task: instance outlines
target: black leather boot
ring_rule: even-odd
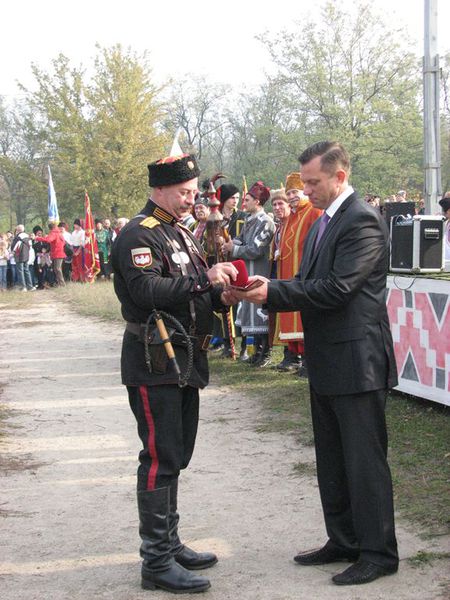
[[[221,358],[232,358],[232,353],[231,342],[229,338],[225,338],[224,341],[224,348],[221,354],[220,355]],[[234,338],[233,341],[234,343]]]
[[[268,334],[264,334],[260,336],[260,349],[257,360],[251,365],[255,367],[263,368],[267,366],[271,363],[272,352],[272,348],[269,347],[269,341]]]
[[[169,532],[169,499],[170,489],[166,487],[150,491],[138,491],[138,506],[140,522],[139,532],[142,540],[140,551],[143,561],[141,573],[142,577],[141,585],[143,589],[153,590],[159,588],[174,593],[192,593],[205,591],[210,588],[210,583],[207,578],[194,574],[177,563],[171,553],[171,544]]]
[[[289,350],[287,346],[284,349],[284,354],[283,359],[276,367],[277,370],[283,372],[298,371],[300,364],[300,359],[299,355],[293,353]]]
[[[178,534],[179,513],[177,511],[177,503],[178,479],[174,479],[170,485],[170,502],[169,525],[169,532],[171,544],[171,552],[176,562],[181,565],[186,569],[192,570],[196,570],[208,568],[216,564],[218,560],[216,555],[210,552],[198,553],[185,545],[181,541]]]

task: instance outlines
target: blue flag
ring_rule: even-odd
[[[57,204],[56,195],[53,184],[50,167],[48,164],[48,216],[49,222],[54,223],[59,223],[59,216]]]

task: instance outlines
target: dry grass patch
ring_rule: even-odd
[[[86,316],[93,316],[105,320],[123,322],[120,310],[120,304],[115,294],[112,281],[100,280],[91,284],[69,283],[64,287],[51,289],[51,293],[54,299],[68,303],[71,307],[79,313]]]

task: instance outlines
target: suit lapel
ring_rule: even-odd
[[[331,238],[346,209],[351,205],[351,203],[357,199],[356,195],[354,192],[344,201],[335,214],[329,222],[319,242],[317,249],[314,248],[320,221],[320,218],[316,221],[311,229],[311,235],[308,240],[307,257],[307,261],[305,264],[305,270],[302,277],[307,277],[321,252]]]

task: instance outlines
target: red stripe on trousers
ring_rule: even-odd
[[[155,489],[156,476],[159,464],[156,448],[155,431],[155,426],[153,416],[150,407],[147,386],[140,386],[139,390],[142,399],[145,417],[148,428],[148,437],[147,444],[151,460],[151,465],[148,476],[147,485],[147,490],[151,490]]]

